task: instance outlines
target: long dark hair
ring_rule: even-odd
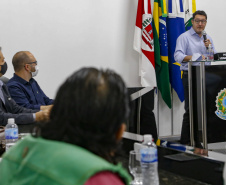
[[[125,85],[121,77],[111,70],[99,70],[95,68],[83,68],[74,73],[62,84],[57,93],[53,108],[50,115],[50,122],[41,127],[40,128],[40,136],[46,139],[66,142],[80,146],[102,157],[111,162],[112,162],[112,158],[111,153],[116,150],[118,143],[116,139],[116,134],[122,123],[126,122],[128,119],[130,111],[130,99]]]

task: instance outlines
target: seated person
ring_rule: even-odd
[[[40,110],[37,110],[27,109],[16,104],[14,100],[11,97],[8,91],[8,89],[6,85],[0,80],[0,126],[2,125],[6,125],[7,123],[8,118],[15,118],[15,122],[18,124],[25,124],[32,123],[36,121],[38,122],[47,120],[49,117],[49,109],[51,108],[44,110],[46,111],[38,112]],[[0,46],[0,77],[4,75],[6,73],[7,69],[7,63],[3,60],[5,59],[3,55]]]
[[[12,62],[14,69],[15,72],[13,77],[11,78],[7,84],[8,89],[11,96],[15,101],[17,104],[26,108],[33,109],[43,110],[53,103],[53,100],[47,97],[42,90],[34,78],[37,75],[38,71],[38,67],[37,62],[34,56],[28,51],[20,51],[15,54],[13,58]]]
[[[114,165],[115,161],[115,153],[118,148],[119,142],[125,129],[125,123],[128,119],[130,112],[130,99],[123,81],[120,76],[110,70],[103,71],[92,68],[83,68],[71,75],[60,87],[50,114],[50,121],[35,128],[32,136],[27,136],[11,148],[4,155],[0,165],[0,183],[7,184],[14,182],[18,184],[31,184],[35,181],[35,185],[62,184],[90,185],[94,184],[103,185],[120,185],[125,184],[129,185],[130,177],[126,171],[119,165]]]

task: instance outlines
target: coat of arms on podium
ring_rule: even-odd
[[[216,103],[217,111],[216,109],[215,114],[221,119],[226,120],[226,88],[225,88],[219,92],[217,97],[216,98]]]

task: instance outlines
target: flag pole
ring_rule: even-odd
[[[141,118],[140,114],[141,110],[141,105],[142,99],[140,91],[139,93],[138,104],[137,117],[137,134],[140,134],[140,116]]]
[[[159,92],[158,87],[156,87],[157,97],[157,121],[158,125],[157,123],[157,128],[158,138],[159,136],[159,126],[160,128],[159,119]]]
[[[171,136],[175,135],[174,134],[174,130],[173,117],[173,108],[174,110],[173,106],[174,108],[173,103],[173,99],[174,101],[173,96],[173,89],[171,86],[171,106],[172,104],[171,111]]]

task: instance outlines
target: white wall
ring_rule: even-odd
[[[40,71],[36,78],[43,90],[49,97],[54,98],[58,87],[72,72],[84,66],[93,66],[105,68],[112,68],[122,75],[129,87],[141,86],[138,75],[138,55],[132,48],[137,5],[137,0],[37,0],[1,0],[0,5],[0,44],[3,48],[3,53],[9,65],[9,69],[5,76],[11,78],[13,73],[11,62],[13,56],[17,51],[28,50],[32,52],[39,63]],[[217,4],[210,0],[197,0],[197,9],[202,9],[206,11],[208,15],[207,33],[211,35],[218,51],[226,51],[226,47],[222,35],[224,35],[226,28],[223,14],[226,1],[217,0]],[[159,132],[161,136],[167,135],[171,135],[171,112],[160,99],[160,115],[159,122],[160,127]],[[173,123],[174,127],[174,134],[180,134],[181,123],[183,112],[183,106],[175,94],[174,99],[174,119]]]
[[[1,25],[0,36],[0,44],[3,48],[3,52],[9,64],[9,69],[6,76],[11,78],[13,71],[11,61],[13,56],[17,51],[24,50],[29,50],[35,55],[40,67],[40,72],[37,79],[48,96],[54,97],[58,86],[70,74],[74,71],[84,66],[94,66],[106,68],[107,67],[112,68],[121,74],[129,86],[139,86],[138,75],[137,53],[132,48],[134,30],[134,26],[136,14],[136,1],[126,0],[116,0],[112,1],[106,0],[34,0],[10,0],[1,0],[0,11],[0,21]]]
[[[207,14],[208,18],[207,20],[206,31],[212,38],[214,42],[216,48],[218,52],[226,52],[226,47],[225,43],[226,39],[225,35],[226,31],[225,9],[226,5],[226,1],[224,0],[216,0],[214,1],[210,0],[196,0],[197,4],[197,10],[204,10]]]

